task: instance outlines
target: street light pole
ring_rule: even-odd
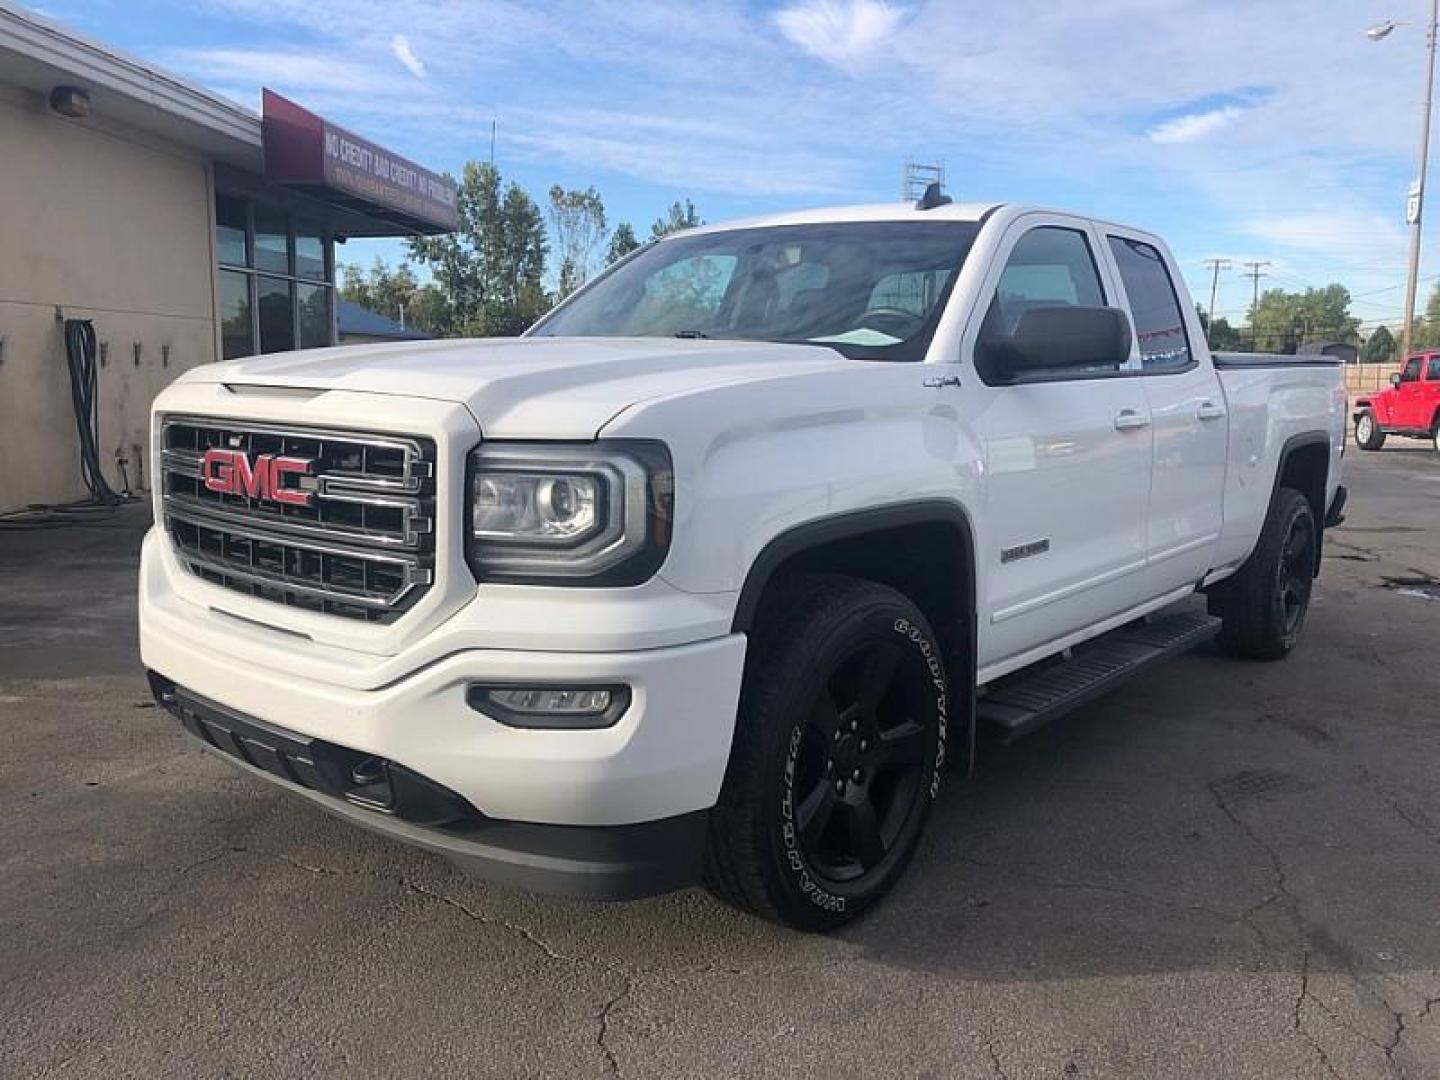
[[[1412,347],[1421,248],[1423,208],[1427,173],[1437,44],[1437,38],[1440,34],[1440,0],[1431,0],[1431,11],[1427,26],[1427,60],[1418,171],[1418,186],[1412,231],[1405,309],[1405,316],[1402,349],[1402,358],[1408,358]]]
[[[1401,346],[1401,361],[1407,359],[1412,349],[1415,307],[1417,295],[1423,223],[1423,209],[1428,166],[1429,144],[1435,77],[1436,52],[1440,37],[1440,0],[1431,0],[1430,13],[1426,25],[1426,70],[1417,178],[1407,205],[1407,222],[1412,230]],[[1397,24],[1388,22],[1372,28],[1367,32],[1371,40],[1378,41],[1388,36]]]

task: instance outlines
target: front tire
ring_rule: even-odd
[[[705,869],[706,885],[721,900],[763,918],[808,931],[830,930],[857,917],[893,887],[913,855],[938,787],[945,756],[948,692],[939,643],[918,607],[900,592],[872,582],[832,575],[802,575],[781,584],[767,602],[751,644],[731,760],[711,822]]]
[[[1382,448],[1386,438],[1385,434],[1380,428],[1374,417],[1373,413],[1367,411],[1362,413],[1356,420],[1355,435],[1356,444],[1360,448],[1367,451],[1375,451]]]
[[[1224,620],[1218,640],[1222,649],[1233,656],[1261,660],[1279,660],[1288,655],[1297,642],[1307,614],[1314,581],[1319,534],[1309,502],[1298,490],[1280,487],[1269,511],[1255,550],[1238,572],[1211,589],[1208,598],[1208,611]]]

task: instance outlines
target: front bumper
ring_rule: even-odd
[[[694,879],[708,810],[717,802],[731,748],[747,642],[741,633],[686,639],[664,623],[637,617],[658,611],[692,612],[685,603],[633,604],[635,590],[618,590],[606,644],[636,643],[626,651],[576,649],[569,609],[536,592],[520,614],[529,647],[503,647],[466,627],[498,603],[515,615],[521,597],[480,594],[452,617],[384,656],[351,650],[227,610],[230,597],[217,588],[187,593],[160,530],[154,530],[142,551],[139,611],[141,657],[161,687],[174,686],[224,724],[247,726],[257,757],[227,752],[228,761],[286,787],[349,821],[440,854],[479,876],[545,892],[616,899],[665,891]],[[474,684],[625,685],[631,703],[610,727],[592,730],[541,730],[508,726],[470,703],[466,693]],[[337,747],[343,765],[381,758],[395,775],[439,796],[440,811],[408,820],[394,808],[370,804],[267,765],[265,745]],[[465,812],[448,819],[443,806],[451,798]],[[552,626],[553,651],[535,647]],[[225,753],[192,722],[190,732]]]
[[[394,656],[376,658],[327,645],[193,602],[172,588],[163,535],[152,533],[143,551],[139,613],[141,654],[145,667],[214,703],[282,729],[396,762],[459,795],[489,819],[572,826],[629,825],[669,818],[714,806],[728,761],[743,672],[746,638],[738,633],[667,647],[595,652],[460,646],[444,625]],[[473,684],[628,685],[630,706],[612,726],[594,730],[534,730],[507,726],[469,704],[466,692]],[[531,621],[545,619],[544,603],[537,600]],[[455,645],[441,651],[432,638],[443,636]]]
[[[325,810],[362,827],[443,856],[469,874],[535,891],[598,900],[628,900],[670,891],[698,881],[708,812],[697,811],[658,821],[618,826],[562,826],[498,821],[487,818],[458,795],[403,767],[259,721],[199,696],[152,672],[151,682],[157,702],[179,720],[190,736],[237,768],[268,779],[312,801]]]

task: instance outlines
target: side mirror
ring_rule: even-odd
[[[1400,372],[1395,372],[1390,374],[1389,381],[1392,387],[1397,388],[1400,386],[1402,379]]]
[[[987,375],[1000,382],[1011,381],[1030,373],[1090,371],[1117,371],[1129,360],[1132,338],[1128,317],[1119,309],[1104,307],[1055,306],[1030,308],[1023,313],[1013,334],[984,333],[976,347],[977,363]]]

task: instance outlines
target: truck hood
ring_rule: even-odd
[[[860,364],[824,347],[753,342],[632,338],[535,338],[449,340],[349,346],[272,355],[207,365],[190,371],[187,381],[312,390],[335,390],[438,399],[462,403],[473,413],[485,435],[492,438],[592,438],[619,413],[635,403],[720,385]]]

